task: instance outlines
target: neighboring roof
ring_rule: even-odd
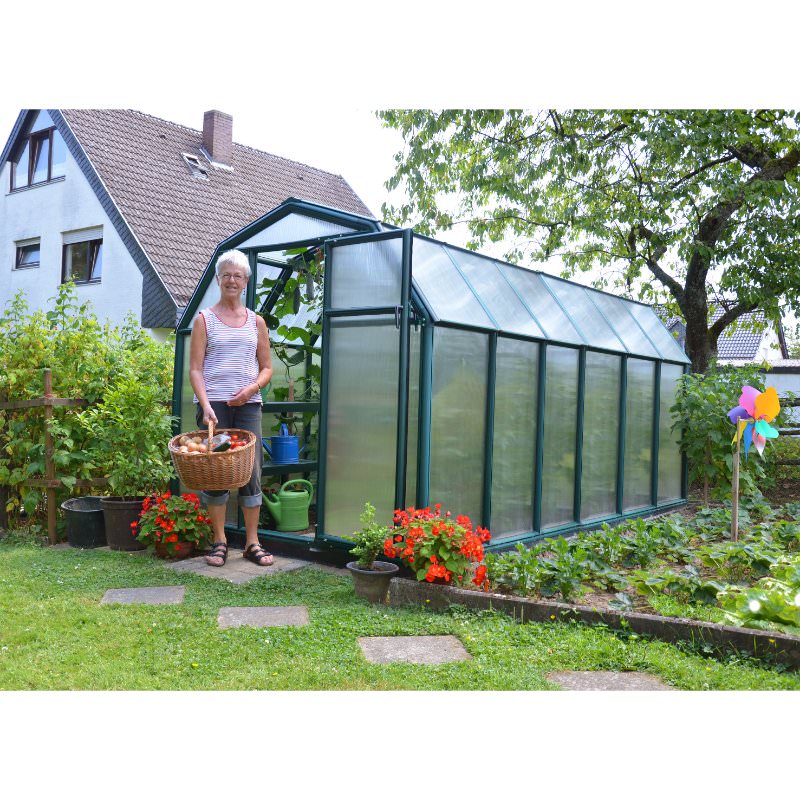
[[[61,110],[62,115],[109,195],[177,305],[186,305],[216,245],[291,196],[368,217],[374,216],[342,177],[239,144],[233,143],[231,170],[213,168],[201,150],[202,132],[132,110],[104,109],[96,110]],[[195,155],[208,174],[208,180],[194,179],[181,153]]]
[[[765,333],[771,327],[769,323],[765,323],[764,313],[760,311],[754,311],[742,315],[738,320],[738,324],[735,330],[729,325],[718,339],[717,346],[717,359],[722,360],[733,360],[745,362],[751,362],[756,358]],[[669,330],[678,334],[678,340],[681,346],[685,346],[685,323],[682,318],[673,316],[664,321]],[[711,324],[719,319],[724,310],[718,307],[712,311]],[[755,324],[761,328],[754,331],[751,326]],[[661,311],[656,309],[657,313],[661,316]]]

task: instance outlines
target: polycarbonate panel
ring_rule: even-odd
[[[187,333],[182,335],[184,344],[183,355],[183,365],[181,379],[180,432],[184,432],[196,429],[195,412],[196,405],[194,402],[194,391],[191,385],[189,373],[190,365],[190,337]]]
[[[402,239],[395,238],[334,247],[331,250],[330,264],[326,267],[328,279],[331,283],[330,308],[337,309],[395,306],[401,305],[402,251]]]
[[[332,318],[326,354],[326,371],[328,378],[327,447],[325,468],[324,533],[339,536],[350,534],[360,526],[359,517],[367,500],[376,508],[376,520],[390,522],[394,508],[399,346],[399,336],[393,316]]]
[[[488,337],[481,333],[438,327],[434,331],[432,373],[430,504],[441,503],[443,511],[450,510],[454,515],[467,514],[474,524],[479,524],[481,516],[483,485],[483,464],[485,444],[486,402],[488,359]]]
[[[406,492],[405,506],[416,505],[418,438],[418,430],[420,370],[421,327],[412,325],[410,332],[408,407],[407,449]]]
[[[653,362],[629,358],[627,369],[626,420],[625,439],[623,510],[627,510],[651,505],[651,486],[652,442],[655,388],[654,384],[655,366]]]
[[[494,428],[492,463],[492,506],[490,527],[493,541],[516,534],[527,533],[533,529],[533,518],[537,409],[538,360],[540,346],[536,343],[499,337],[497,347]]]
[[[545,337],[543,332],[513,289],[500,273],[498,264],[489,258],[451,248],[446,248],[450,257],[455,259],[469,282],[480,297],[501,330],[537,337]]]
[[[552,346],[547,347],[542,481],[541,520],[542,530],[574,521],[574,494],[579,352],[575,349]]]
[[[583,521],[616,513],[616,489],[617,477],[621,357],[593,352],[586,353],[581,490],[581,517]]]
[[[514,287],[531,310],[548,339],[584,344],[584,341],[544,284],[539,273],[524,269],[500,264],[500,270]]]
[[[672,430],[674,418],[670,409],[675,403],[679,380],[683,373],[683,368],[662,363],[661,372],[659,428],[658,502],[661,503],[681,498],[682,487],[682,459],[679,447],[681,434],[680,429]]]
[[[556,295],[570,316],[573,321],[583,334],[588,344],[600,348],[626,352],[624,345],[601,313],[593,303],[583,287],[544,275],[542,279]]]
[[[611,295],[596,291],[592,293],[592,298],[630,352],[634,354],[659,357],[659,353],[654,348],[628,311],[633,304]]]
[[[242,249],[253,247],[266,247],[278,244],[285,244],[355,232],[355,228],[336,223],[318,219],[299,213],[290,213],[257,232],[248,239],[236,246]]]
[[[472,291],[451,261],[443,245],[414,237],[413,242],[413,254],[412,277],[415,285],[437,317],[444,320],[489,328],[495,330],[495,326],[486,314]]]
[[[691,363],[679,344],[655,313],[652,308],[635,303],[628,303],[627,307],[653,343],[658,349],[662,357],[666,359],[676,360],[686,363]]]

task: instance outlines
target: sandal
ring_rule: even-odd
[[[222,567],[226,562],[228,550],[227,542],[214,542],[211,551],[206,555],[205,559],[207,564],[214,567]],[[221,559],[221,563],[213,563],[208,559]]]
[[[264,567],[271,566],[274,562],[273,556],[259,545],[254,543],[248,546],[243,553],[243,557],[260,566]],[[261,563],[264,558],[270,559],[265,563]]]

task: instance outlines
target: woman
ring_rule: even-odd
[[[262,450],[261,445],[262,425],[261,390],[271,381],[272,367],[268,331],[263,319],[242,304],[242,294],[252,273],[247,258],[241,251],[232,250],[222,254],[216,262],[216,279],[220,289],[220,297],[217,304],[200,312],[193,325],[190,349],[190,379],[197,405],[196,417],[198,426],[207,426],[210,419],[219,428],[239,428],[251,431],[257,436],[256,458],[249,483],[239,489],[239,502],[244,516],[246,536],[244,557],[261,567],[273,564],[273,556],[260,546],[257,531],[262,498],[261,490]],[[208,509],[214,536],[211,553],[205,557],[208,565],[222,567],[227,559],[227,542],[224,529],[228,491],[203,491],[201,496]]]

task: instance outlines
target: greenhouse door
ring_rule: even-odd
[[[411,231],[371,234],[326,244],[319,461],[318,536],[344,536],[360,527],[359,517],[367,501],[376,507],[376,521],[390,522],[393,509],[404,505],[407,437],[409,338],[409,304],[411,280]]]

